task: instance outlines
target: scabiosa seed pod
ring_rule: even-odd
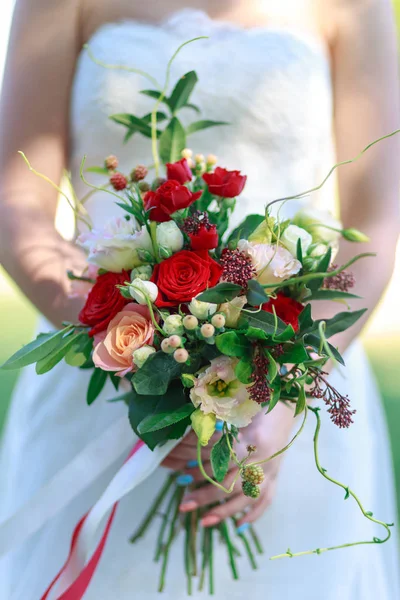
[[[116,172],[110,177],[110,182],[113,187],[116,191],[120,191],[124,190],[127,187],[128,181],[127,179],[122,173]]]
[[[249,482],[255,485],[260,485],[264,480],[265,475],[263,470],[260,465],[251,465],[244,468],[242,473],[242,477],[243,481]]]
[[[119,164],[118,159],[115,155],[109,155],[105,160],[104,165],[105,163],[105,168],[111,171],[113,171],[117,169]]]
[[[139,189],[142,193],[146,193],[147,192],[151,189],[150,184],[144,181],[140,181],[138,185]]]
[[[138,165],[132,170],[131,174],[131,178],[133,182],[138,182],[142,180],[147,176],[148,172],[148,170],[146,166],[142,165]]]
[[[242,484],[242,490],[244,495],[251,498],[256,499],[260,496],[260,494],[261,490],[260,490],[259,486],[247,481],[243,481]]]

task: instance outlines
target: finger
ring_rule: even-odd
[[[186,466],[186,462],[181,460],[174,459],[169,456],[168,456],[162,461],[161,466],[171,469],[174,471],[183,471]]]
[[[227,497],[227,493],[222,490],[213,484],[210,484],[193,491],[184,498],[180,506],[180,512],[187,512],[192,511],[202,506],[206,506],[222,500]],[[237,469],[234,469],[228,473],[224,487],[229,488],[237,475]],[[240,482],[236,481],[232,491],[232,493],[240,490]]]
[[[257,520],[265,511],[271,504],[275,493],[276,484],[275,481],[268,481],[268,483],[262,487],[261,494],[260,498],[254,502],[254,504],[250,505],[250,510],[241,518],[239,520],[237,524],[238,527],[246,523],[251,523]]]
[[[187,465],[185,469],[185,473],[192,475],[194,479],[194,481],[199,482],[201,482],[205,480],[204,476],[198,467],[193,462],[193,468],[189,465]],[[203,468],[207,475],[212,478],[213,476],[213,472],[212,467],[210,462],[204,462],[203,464]]]
[[[204,515],[200,523],[205,527],[215,526],[216,525],[223,520],[233,516],[242,511],[248,506],[251,500],[240,492],[238,492],[232,499],[212,509]]]

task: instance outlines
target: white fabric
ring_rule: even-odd
[[[191,100],[201,108],[204,118],[230,121],[231,126],[195,133],[187,144],[197,152],[217,154],[227,168],[240,168],[249,178],[236,212],[236,223],[250,212],[262,212],[266,201],[305,190],[320,182],[332,163],[332,103],[329,64],[324,46],[318,40],[295,31],[266,28],[246,30],[229,24],[212,22],[202,11],[182,10],[157,27],[132,21],[102,26],[90,41],[93,53],[104,62],[144,68],[162,82],[167,61],[180,42],[201,34],[212,37],[186,47],[173,65],[171,81],[195,67],[200,80]],[[295,551],[379,536],[382,532],[362,518],[352,501],[343,502],[343,493],[321,478],[313,465],[312,448],[313,422],[311,417],[302,435],[284,459],[273,505],[256,524],[266,552],[258,571],[252,572],[244,559],[239,563],[241,581],[232,583],[223,547],[214,552],[218,569],[216,598],[241,598],[250,592],[253,599],[346,600],[394,600],[400,596],[397,577],[398,561],[396,540],[385,546],[366,546],[293,560],[268,561],[268,557],[290,548]],[[0,471],[5,480],[2,486],[0,522],[15,512],[97,438],[126,415],[126,405],[106,403],[116,392],[109,386],[89,409],[84,399],[89,373],[60,364],[51,372],[37,378],[33,368],[25,369],[19,380],[6,429]],[[321,462],[326,469],[357,491],[368,509],[391,523],[396,514],[388,439],[378,392],[359,342],[346,353],[347,368],[343,376],[334,372],[331,380],[350,396],[357,413],[353,427],[341,432],[326,418],[321,437]],[[83,53],[78,62],[71,103],[71,167],[79,195],[84,190],[78,175],[82,154],[88,154],[88,164],[100,164],[108,153],[119,155],[122,169],[128,171],[138,163],[152,163],[149,141],[137,135],[123,146],[124,129],[107,119],[110,114],[124,112],[144,115],[152,109],[152,100],[136,92],[151,87],[140,75],[101,69]],[[85,512],[98,500],[122,464],[124,456],[106,461],[95,480],[89,477],[104,455],[101,451],[93,465],[87,464],[88,487],[81,491],[82,480],[77,481],[75,499],[0,563],[0,600],[37,600],[65,561],[73,529]],[[131,599],[157,600],[156,579],[158,568],[152,561],[156,528],[138,545],[132,546],[126,541],[166,475],[160,468],[153,475],[122,500],[101,562],[84,600]],[[172,552],[165,598],[186,599],[181,543],[176,543]],[[95,224],[101,224],[116,211],[110,196],[98,194],[86,203]],[[333,189],[329,183],[319,195],[306,200],[332,207]],[[121,433],[128,449],[135,440],[127,422]],[[300,203],[286,203],[281,214],[291,214]],[[199,118],[187,109],[185,121]],[[197,599],[208,595],[195,593]],[[41,322],[41,331],[49,326]]]

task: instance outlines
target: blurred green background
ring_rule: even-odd
[[[398,495],[400,499],[400,396],[397,377],[400,361],[400,316],[397,317],[400,292],[400,248],[398,248],[397,257],[398,258],[392,282],[385,297],[382,301],[363,337],[370,359],[380,387],[387,415],[392,445]],[[22,345],[31,339],[35,328],[37,313],[33,306],[24,298],[5,273],[0,269],[0,329],[1,333],[0,364]],[[13,387],[17,377],[17,373],[6,371],[0,371],[0,433],[5,419]],[[2,0],[2,23],[0,23],[0,82],[1,80],[3,63],[8,34],[8,28],[13,0]],[[394,0],[397,22],[400,30],[400,0]]]

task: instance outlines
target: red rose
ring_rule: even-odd
[[[170,180],[175,180],[182,184],[192,180],[192,172],[186,159],[187,158],[183,158],[175,163],[166,163],[167,171],[167,178]]]
[[[227,198],[233,198],[239,195],[242,191],[246,183],[247,177],[243,175],[238,170],[230,171],[220,167],[217,167],[213,173],[207,173],[203,174],[203,179],[206,183],[211,194]]]
[[[219,242],[219,236],[217,230],[216,225],[201,225],[195,233],[189,233],[188,235],[190,239],[191,245],[192,250],[209,250],[213,249],[217,247]]]
[[[279,292],[276,299],[272,299],[267,303],[262,305],[262,309],[270,313],[274,313],[272,307],[274,307],[277,316],[288,325],[291,325],[296,332],[299,328],[298,318],[304,307],[302,304],[291,298]]]
[[[150,220],[158,222],[163,222],[171,220],[170,215],[177,211],[188,207],[201,196],[201,192],[192,193],[187,187],[174,180],[168,180],[155,191],[151,191],[147,192],[144,198],[144,205],[146,210],[150,210]]]
[[[96,281],[88,295],[85,305],[79,315],[79,320],[82,324],[91,326],[89,333],[91,337],[100,332],[106,329],[110,321],[114,318],[116,314],[122,310],[127,303],[132,301],[124,298],[116,286],[121,285],[130,280],[130,275],[126,270],[120,273],[109,272],[98,276]]]
[[[204,250],[196,252],[185,250],[181,250],[162,262],[155,266],[151,280],[158,286],[159,294],[155,304],[159,307],[166,307],[177,306],[182,303],[189,302],[198,294],[208,288],[215,286],[220,278],[222,271],[221,266],[209,256],[208,252]]]

